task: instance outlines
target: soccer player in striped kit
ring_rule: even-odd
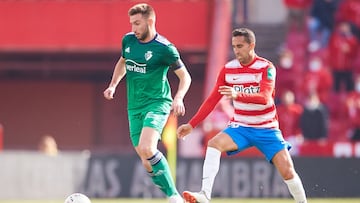
[[[285,141],[279,128],[274,100],[274,93],[276,69],[270,61],[256,55],[254,48],[256,43],[254,32],[246,28],[239,28],[232,31],[232,45],[236,58],[225,65],[221,70],[218,76],[215,86],[210,94],[200,107],[198,111],[187,124],[183,124],[177,129],[178,138],[184,138],[211,112],[222,97],[224,96],[233,101],[234,111],[233,117],[229,122],[229,126],[213,137],[207,144],[207,148],[203,168],[202,187],[200,192],[183,191],[183,196],[186,202],[195,203],[206,203],[210,202],[212,189],[215,177],[218,172],[220,164],[221,153],[225,152],[229,155],[235,154],[253,146],[257,147],[264,155],[269,162],[275,165],[275,166],[287,185],[291,194],[297,203],[306,203],[307,201],[304,189],[301,180],[295,170],[292,159],[288,151],[291,147],[289,143]]]

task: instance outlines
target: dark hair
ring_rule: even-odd
[[[131,16],[138,14],[144,15],[142,16],[147,19],[148,18],[151,16],[155,16],[155,12],[153,8],[149,5],[145,3],[139,3],[141,4],[137,4],[130,8],[128,12],[128,15]]]
[[[242,36],[244,37],[246,42],[250,44],[251,43],[255,43],[256,41],[255,35],[253,31],[247,28],[237,28],[232,31],[232,35],[233,37]]]

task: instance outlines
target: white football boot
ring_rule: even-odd
[[[183,193],[183,197],[186,203],[209,203],[210,201],[206,196],[204,192],[203,191],[199,192],[194,192],[184,191]]]

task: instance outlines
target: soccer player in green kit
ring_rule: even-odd
[[[128,100],[127,106],[131,141],[145,168],[155,184],[160,188],[169,199],[169,203],[182,203],[184,202],[177,190],[166,159],[157,147],[163,128],[166,123],[171,110],[175,116],[184,116],[185,110],[183,99],[188,90],[191,83],[191,78],[175,46],[162,36],[157,33],[155,25],[155,11],[150,5],[143,3],[135,5],[129,9],[128,13],[130,20],[132,31],[124,36],[122,40],[122,55],[115,66],[112,78],[108,88],[104,92],[105,99],[113,99],[116,87],[122,78],[126,75],[127,96]],[[173,100],[169,83],[167,77],[167,73],[169,69],[173,71],[179,79],[178,89]]]

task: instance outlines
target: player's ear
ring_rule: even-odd
[[[150,26],[154,26],[155,22],[156,21],[152,18],[148,18],[148,23]]]
[[[251,49],[255,49],[255,43],[253,41],[251,44],[250,42],[250,47]]]

